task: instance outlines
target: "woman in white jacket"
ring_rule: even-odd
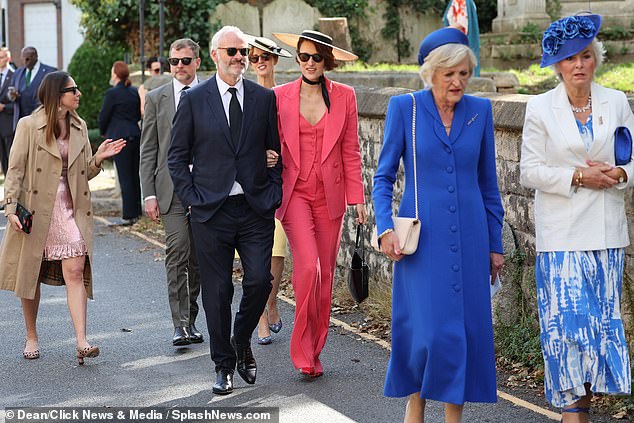
[[[616,163],[615,148],[621,153],[622,137],[615,143],[615,131],[619,126],[634,131],[634,115],[623,92],[602,87],[593,82],[595,70],[603,60],[603,47],[595,38],[601,24],[600,15],[567,16],[552,23],[544,33],[542,67],[552,66],[560,81],[556,88],[529,100],[524,123],[520,180],[524,186],[535,189],[536,277],[542,347],[545,364],[545,396],[555,407],[561,407],[565,422],[578,421],[587,422],[592,392],[629,395],[631,382],[629,358],[620,311],[620,302],[624,260],[624,248],[630,244],[624,205],[624,189],[631,184],[634,168],[630,151]]]

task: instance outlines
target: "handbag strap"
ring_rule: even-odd
[[[356,234],[355,249],[359,249],[360,246],[361,248],[361,254],[363,258],[364,256],[364,240],[362,234],[363,236],[363,226],[362,224],[358,224]]]
[[[416,147],[416,102],[415,97],[413,93],[409,93],[412,99],[412,137],[413,159],[414,178],[415,198],[415,216],[417,221],[419,219],[418,210],[418,199],[417,176],[417,170]]]

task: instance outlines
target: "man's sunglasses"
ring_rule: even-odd
[[[217,47],[218,49],[222,49],[226,50],[227,54],[227,55],[232,57],[236,55],[238,51],[239,51],[241,55],[246,57],[248,54],[250,50],[249,48],[239,48],[231,47],[227,48],[223,47]]]
[[[249,61],[254,64],[258,63],[258,62],[261,57],[263,61],[269,61],[272,56],[272,54],[268,53],[264,53],[260,55],[250,55],[249,57]]]
[[[307,62],[312,58],[315,63],[320,63],[324,58],[322,55],[318,54],[298,53],[298,57],[301,62]]]
[[[72,95],[76,95],[79,90],[80,89],[76,86],[71,86],[73,87],[67,87],[62,89],[61,88],[59,92],[62,94],[66,93],[71,92],[74,94]]]
[[[178,66],[180,60],[184,66],[190,65],[194,58],[190,57],[184,57],[182,58],[168,58],[167,60],[170,65],[174,66]]]

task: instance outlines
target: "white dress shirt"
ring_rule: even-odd
[[[228,124],[230,124],[229,113],[229,107],[232,95],[228,90],[232,87],[221,79],[217,73],[215,80],[216,80],[223,105],[224,110]],[[243,80],[241,77],[233,87],[237,89],[237,96],[241,109],[243,109],[244,89]],[[240,184],[235,180],[229,195],[230,196],[243,194],[244,192]]]
[[[38,60],[31,71],[31,77],[30,84],[34,80],[40,68],[40,64],[39,60]],[[27,68],[24,74],[25,81],[26,83],[26,72],[28,72],[28,68]]]
[[[182,84],[181,82],[174,78],[173,81],[173,87],[175,103],[175,111],[176,109],[177,111],[180,100],[183,89],[186,85]],[[195,87],[199,82],[197,75],[188,86],[191,88]]]

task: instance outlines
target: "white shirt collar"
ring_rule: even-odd
[[[222,96],[223,96],[227,93],[228,89],[232,87],[220,78],[220,77],[216,72],[216,80],[221,97]],[[243,89],[243,77],[241,76],[240,78],[233,87],[237,89],[239,98],[240,97],[242,97]]]
[[[184,84],[183,84],[175,78],[173,78],[173,85],[175,94],[180,92],[185,86]],[[192,88],[197,85],[198,85],[199,81],[197,75],[195,77],[190,84],[188,84],[190,88]]]
[[[31,72],[31,78],[34,78],[37,74],[40,68],[40,64],[39,59],[34,66]],[[28,67],[27,70],[28,72]]]

